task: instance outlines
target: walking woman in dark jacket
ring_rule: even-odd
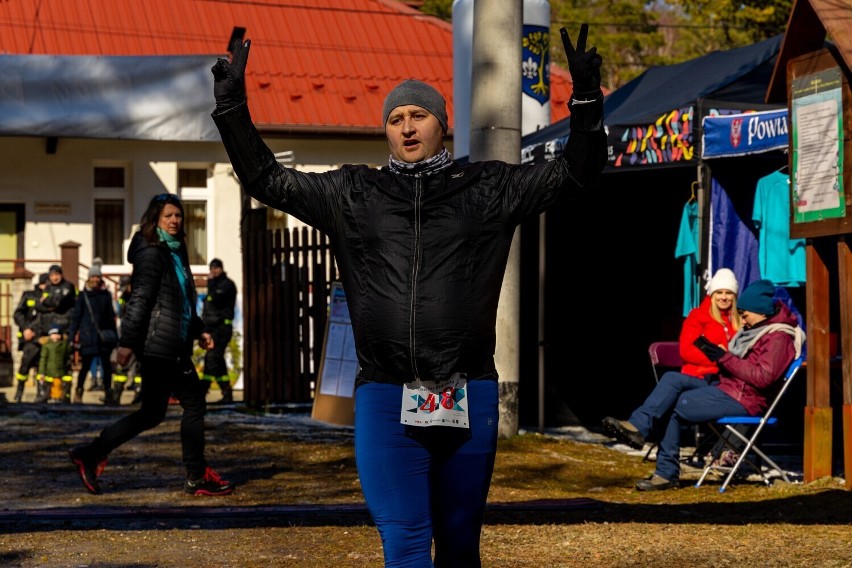
[[[98,478],[103,471],[109,453],[139,434],[160,424],[165,417],[170,396],[175,395],[183,409],[180,432],[184,465],[187,473],[184,491],[194,495],[227,495],[233,491],[233,485],[219,476],[205,460],[204,419],[206,408],[205,393],[191,357],[194,339],[198,339],[200,347],[206,350],[214,346],[209,333],[202,333],[202,323],[196,312],[196,291],[190,270],[183,226],[184,208],[177,195],[165,193],[153,198],[142,218],[140,229],[133,237],[128,252],[128,261],[133,264],[132,285],[133,292],[122,323],[116,361],[124,367],[134,353],[140,359],[142,380],[141,406],[138,410],[104,429],[92,443],[71,450],[70,455],[87,490],[95,495],[101,492]]]
[[[73,340],[78,333],[77,341],[81,358],[81,368],[78,374],[73,403],[82,403],[85,382],[94,358],[100,358],[103,371],[104,405],[115,405],[120,401],[113,399],[112,386],[112,372],[109,364],[111,351],[116,347],[116,317],[110,292],[104,288],[101,265],[97,262],[93,262],[85,287],[78,295],[71,317],[71,323],[68,331],[69,337]],[[93,381],[97,379],[93,375]]]

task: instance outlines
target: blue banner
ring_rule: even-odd
[[[788,109],[773,110],[721,116],[708,116],[703,118],[702,157],[707,158],[738,156],[787,148],[789,143],[788,136]]]

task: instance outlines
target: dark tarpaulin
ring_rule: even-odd
[[[0,136],[23,136],[177,141],[219,141],[220,137],[210,115],[214,107],[212,91],[213,78],[210,70],[217,56],[88,56],[0,55],[3,77],[0,83]]]

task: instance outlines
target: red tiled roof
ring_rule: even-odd
[[[15,54],[93,55],[224,55],[234,27],[246,28],[245,38],[253,40],[246,77],[249,103],[255,123],[264,131],[313,132],[328,130],[380,133],[380,111],[385,94],[404,78],[418,78],[435,86],[446,98],[451,128],[453,123],[453,91],[452,24],[425,15],[401,2],[384,0],[0,0],[0,53]],[[551,66],[551,122],[567,117],[566,103],[571,92],[568,72]],[[212,110],[212,93],[198,93],[210,97]]]

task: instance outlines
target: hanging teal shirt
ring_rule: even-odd
[[[684,277],[683,316],[686,317],[692,309],[698,307],[702,298],[700,287],[696,275],[699,260],[698,255],[698,242],[699,238],[698,229],[698,205],[696,200],[692,200],[684,206],[675,252],[675,258],[684,258]]]
[[[777,286],[795,287],[804,285],[806,280],[806,241],[802,239],[790,239],[790,213],[791,193],[788,174],[777,171],[762,178],[757,182],[752,219],[759,232],[759,261],[761,277],[770,280]]]

